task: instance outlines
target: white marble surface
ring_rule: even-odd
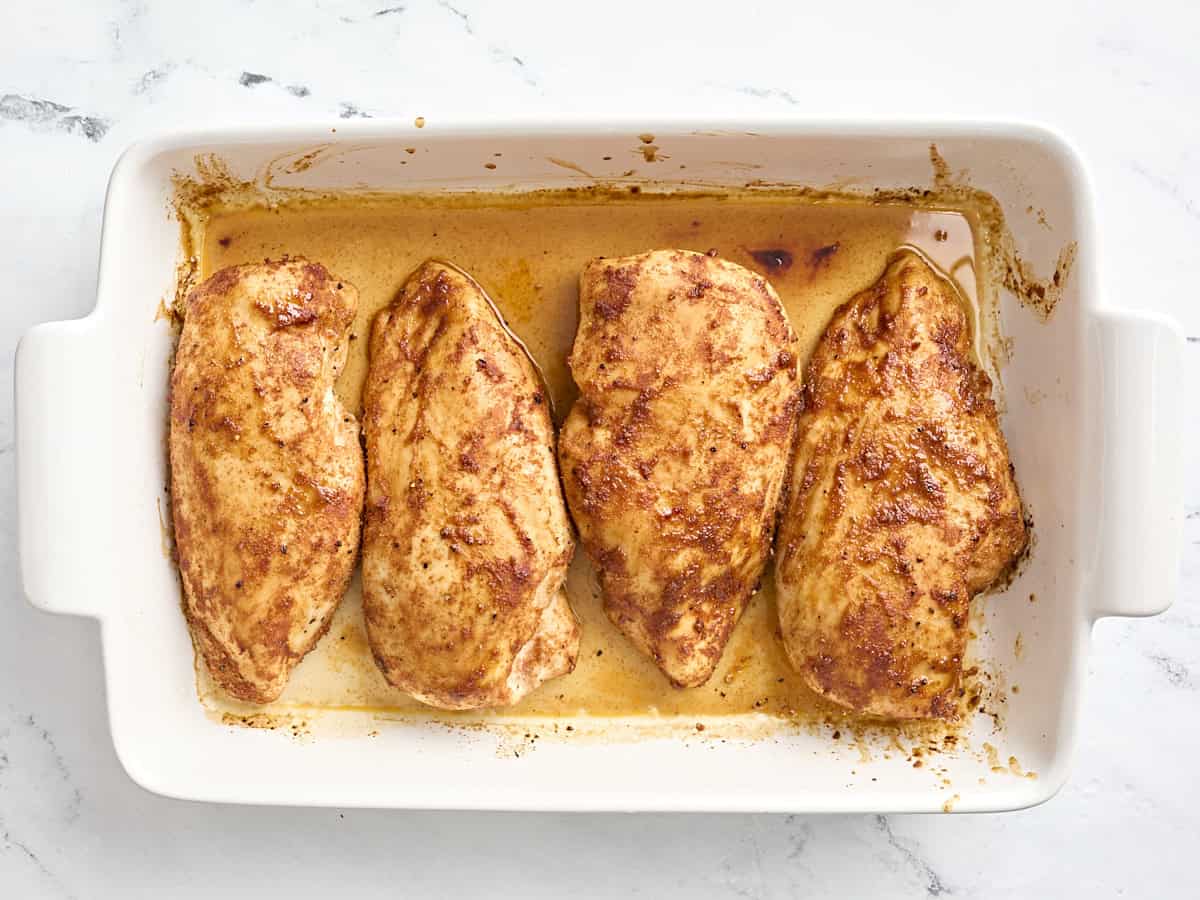
[[[1098,195],[1108,301],[1174,313],[1189,336],[1185,378],[1200,388],[1200,159],[1200,14],[1178,2],[1067,4],[1008,2],[974,13],[958,2],[852,4],[682,3],[615,0],[584,7],[428,0],[280,3],[209,0],[199,3],[40,0],[6,6],[0,41],[0,332],[0,366],[8,383],[16,338],[37,321],[84,315],[92,305],[105,179],[123,146],[157,130],[214,123],[319,120],[358,115],[401,118],[693,114],[700,116],[1006,117],[1046,122],[1077,142],[1092,168]],[[135,788],[118,766],[107,730],[99,635],[93,622],[37,614],[25,604],[18,581],[14,530],[11,390],[0,403],[0,897],[307,896],[599,895],[786,897],[795,895],[1184,897],[1200,895],[1193,856],[1200,834],[1200,476],[1189,468],[1182,590],[1173,610],[1154,621],[1103,621],[1097,628],[1075,776],[1045,807],[1006,816],[904,817],[632,816],[421,814],[203,806],[161,799]],[[1193,460],[1200,431],[1194,406],[1178,425]]]

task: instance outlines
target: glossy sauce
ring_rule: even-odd
[[[325,200],[217,213],[206,223],[201,258],[202,278],[227,265],[290,254],[313,258],[359,289],[361,300],[348,362],[336,388],[348,407],[360,413],[370,321],[393,298],[410,272],[427,257],[452,261],[478,279],[541,367],[552,395],[556,420],[560,423],[578,395],[565,363],[577,326],[578,276],[584,262],[595,256],[621,256],[664,247],[711,251],[767,276],[782,298],[806,360],[835,308],[881,275],[889,254],[902,244],[914,245],[954,278],[976,317],[975,241],[968,212],[849,202],[819,202],[778,191],[765,194],[690,195],[555,193]],[[758,712],[794,721],[841,721],[847,714],[808,691],[788,665],[778,631],[772,576],[767,570],[712,679],[699,689],[675,690],[648,659],[636,652],[602,612],[596,580],[581,550],[571,566],[566,590],[583,629],[579,662],[573,674],[550,681],[509,710],[451,713],[431,710],[386,684],[367,651],[357,575],[325,638],[297,668],[282,698],[266,711],[354,709],[459,722],[535,720],[582,715],[605,717],[676,717],[686,722]],[[201,676],[201,698],[214,712],[247,710],[226,700]]]

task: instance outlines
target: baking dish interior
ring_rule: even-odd
[[[122,762],[137,781],[158,793],[210,800],[379,806],[599,809],[854,810],[992,810],[1022,807],[1046,798],[1061,784],[1072,745],[1089,627],[1081,576],[1094,542],[1083,489],[1090,456],[1087,324],[1094,301],[1089,214],[1083,176],[1070,150],[1042,131],[1013,127],[862,128],[801,126],[701,130],[676,127],[501,128],[484,131],[367,123],[363,125],[183,136],[132,147],[114,171],[106,210],[97,310],[87,322],[94,354],[87,362],[110,397],[109,428],[96,436],[98,457],[111,465],[106,528],[96,555],[107,560],[90,580],[89,607],[102,621],[112,731]],[[164,437],[172,330],[157,312],[173,297],[180,260],[180,225],[171,213],[175,175],[195,175],[199,159],[218,158],[230,178],[267,185],[278,198],[305,191],[512,191],[612,183],[659,191],[707,186],[794,185],[862,193],[930,186],[932,143],[941,179],[958,179],[992,195],[1003,210],[1015,252],[1041,277],[1050,274],[1064,246],[1077,241],[1077,255],[1056,309],[1048,320],[1002,289],[997,309],[1008,358],[1001,364],[1003,424],[1034,531],[1034,549],[1008,588],[986,598],[974,655],[988,663],[993,708],[969,722],[959,741],[915,767],[910,745],[868,732],[855,742],[820,729],[723,736],[642,733],[613,722],[609,735],[530,742],[502,731],[456,729],[429,722],[383,721],[355,710],[297,737],[286,728],[255,729],[214,722],[197,701],[191,644],[179,608],[179,583],[162,537],[167,507]],[[504,167],[484,168],[499,153]]]

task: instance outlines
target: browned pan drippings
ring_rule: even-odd
[[[591,257],[628,255],[659,247],[710,251],[766,275],[781,297],[800,340],[802,366],[836,307],[881,274],[889,254],[902,244],[914,245],[955,278],[968,302],[976,297],[975,241],[970,217],[963,212],[850,202],[817,202],[786,193],[678,196],[546,193],[518,196],[342,199],[215,213],[206,228],[201,257],[201,278],[230,264],[296,253],[319,261],[357,287],[361,297],[348,363],[336,387],[344,402],[358,413],[367,364],[367,337],[372,316],[392,299],[409,273],[428,257],[447,259],[471,274],[487,291],[544,372],[560,423],[577,395],[565,364],[575,334],[579,272]],[[587,561],[579,552],[569,573],[568,594],[584,631],[576,672],[550,682],[502,715],[538,718],[576,715],[635,717],[656,714],[689,719],[758,712],[806,722],[845,715],[811,694],[787,665],[780,641],[770,571],[737,628],[713,677],[702,688],[674,690],[651,661],[638,654],[605,618]],[[296,670],[277,708],[348,708],[427,716],[458,722],[486,721],[496,713],[443,713],[430,710],[385,683],[366,649],[357,576],[326,637]],[[209,707],[225,708],[217,692],[204,690]]]

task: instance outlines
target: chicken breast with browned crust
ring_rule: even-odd
[[[332,387],[346,359],[348,333],[357,305],[357,292],[314,262],[295,259],[222,269],[198,286],[188,297],[172,375],[169,448],[175,546],[183,585],[184,609],[194,642],[216,682],[233,697],[254,704],[278,698],[295,666],[325,632],[350,579],[358,550],[364,479],[358,424],[336,398]]]
[[[580,632],[563,587],[574,544],[557,473],[548,397],[531,362],[503,325],[482,289],[467,275],[449,264],[430,260],[413,273],[394,302],[376,317],[372,330],[364,412],[369,487],[363,553],[364,612],[371,651],[388,681],[425,703],[450,710],[511,705],[546,680],[570,672],[577,657]]]
[[[844,706],[869,714],[900,719],[955,716],[972,597],[1008,572],[1027,541],[1022,508],[987,375],[974,363],[968,314],[954,287],[912,251],[896,255],[878,282],[837,309],[808,366],[797,449],[777,546],[776,582],[783,637],[789,658],[811,688]]]
[[[662,250],[619,259],[597,259],[585,267],[581,277],[578,333],[568,362],[581,394],[564,425],[560,439],[560,458],[568,503],[598,576],[607,615],[678,687],[698,686],[710,677],[767,563],[792,438],[799,395],[796,339],[773,287],[754,272],[713,256],[681,250]]]

